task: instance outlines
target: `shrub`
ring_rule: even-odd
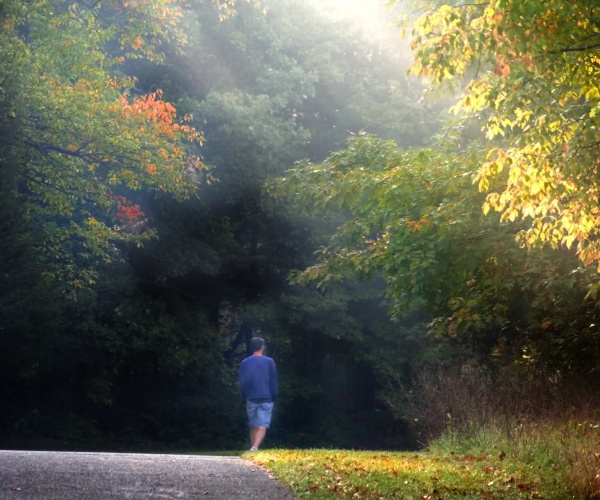
[[[600,498],[600,396],[593,388],[599,386],[595,381],[573,382],[561,374],[525,373],[512,366],[494,370],[475,364],[466,364],[459,368],[432,368],[421,371],[409,388],[397,382],[391,385],[385,399],[396,415],[406,420],[423,445],[432,450],[459,453],[510,455],[518,460],[546,470],[551,469],[557,481],[566,481],[575,486],[584,498]]]

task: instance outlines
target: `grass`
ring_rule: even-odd
[[[269,469],[297,498],[324,499],[413,499],[418,500],[465,499],[491,499],[600,500],[600,401],[596,384],[582,385],[542,375],[523,379],[519,372],[501,371],[493,377],[480,367],[468,365],[457,372],[426,372],[407,397],[400,386],[398,402],[390,399],[390,406],[398,409],[398,416],[408,415],[408,422],[419,422],[414,430],[427,444],[427,451],[418,453],[349,451],[345,450],[268,450],[241,455]]]
[[[558,422],[504,420],[486,425],[465,425],[462,431],[447,431],[438,438],[430,442],[427,451],[418,453],[349,451],[345,450],[269,450],[241,455],[267,468],[290,489],[296,498],[337,499],[388,499],[392,498],[428,500],[451,499],[537,499],[555,500],[576,499],[600,499],[600,423],[597,418],[585,420],[573,418]]]
[[[281,481],[288,486],[296,498],[327,499],[339,498],[358,499],[388,499],[392,498],[428,500],[439,499],[558,499],[578,498],[572,486],[567,486],[566,471],[554,464],[523,463],[500,452],[494,455],[450,454],[435,452],[410,453],[390,452],[372,452],[340,450],[267,450],[254,453],[247,453],[242,456],[267,468]]]

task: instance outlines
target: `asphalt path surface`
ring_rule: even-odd
[[[0,451],[0,499],[76,500],[81,499],[97,500],[104,499],[200,499],[293,499],[291,493],[266,470],[255,464],[237,457],[116,453],[17,451]]]

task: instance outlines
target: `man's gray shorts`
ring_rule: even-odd
[[[269,428],[271,419],[272,411],[274,406],[274,402],[255,402],[247,399],[246,403],[246,407],[249,420],[249,427],[262,427]]]

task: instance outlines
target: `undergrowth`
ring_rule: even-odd
[[[399,417],[412,424],[413,433],[423,442],[425,451],[416,453],[364,452],[341,450],[273,450],[243,455],[271,470],[298,498],[405,499],[541,499],[554,500],[575,499],[600,500],[600,403],[596,383],[569,385],[562,377],[542,375],[525,377],[509,370],[492,373],[480,367],[470,365],[451,371],[438,370],[426,372],[408,389],[399,385],[388,397],[388,403]]]
[[[529,465],[541,471],[547,481],[563,481],[572,488],[577,498],[600,498],[600,394],[598,390],[598,380],[591,375],[589,380],[570,380],[559,372],[551,373],[514,366],[488,368],[471,363],[459,367],[424,370],[418,376],[410,388],[397,384],[394,392],[388,394],[388,403],[398,416],[411,423],[414,433],[421,438],[427,449],[441,453],[499,454],[524,465]]]
[[[537,471],[547,485],[552,485],[551,491],[559,492],[562,484],[568,486],[572,493],[572,498],[589,499],[600,498],[600,422],[569,420],[561,423],[541,423],[515,424],[516,429],[507,434],[504,426],[489,425],[468,433],[457,431],[447,432],[430,443],[429,450],[440,454],[459,453],[471,453],[475,454],[492,453],[512,462]]]

